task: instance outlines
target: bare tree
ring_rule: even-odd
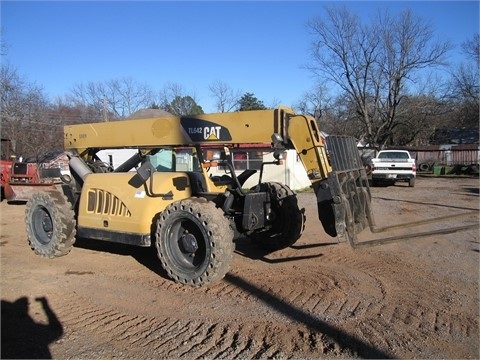
[[[450,96],[456,105],[454,110],[456,121],[456,125],[461,127],[478,128],[480,97],[480,90],[479,86],[480,78],[479,72],[480,68],[480,35],[476,33],[473,37],[462,44],[462,51],[467,57],[466,61],[458,65],[453,72],[450,84]]]
[[[63,138],[60,129],[47,121],[48,103],[42,89],[33,83],[28,82],[19,75],[16,69],[8,65],[2,65],[0,72],[0,95],[1,93],[0,113],[2,137],[7,138],[11,140],[16,154],[26,157],[36,156],[37,157],[52,147],[52,141],[56,138]]]
[[[480,65],[480,34],[479,33],[475,34],[474,34],[472,38],[466,41],[462,44],[462,51],[475,63],[476,63],[477,68],[477,72]]]
[[[71,99],[75,102],[95,107],[104,114],[105,121],[111,118],[124,118],[128,116],[139,109],[146,108],[154,102],[154,91],[146,84],[138,82],[130,78],[121,78],[109,80],[105,82],[91,82],[78,84],[74,86],[72,90]]]
[[[234,91],[229,85],[222,81],[216,80],[209,85],[209,90],[215,100],[215,104],[217,112],[228,112],[234,110],[237,105],[241,95],[241,91]]]
[[[331,100],[326,85],[317,82],[314,87],[308,91],[304,93],[301,99],[294,105],[294,109],[298,111],[303,114],[307,114],[315,118],[316,121],[319,122],[321,118],[325,116],[326,109],[327,109]]]
[[[159,99],[158,104],[160,104],[160,108],[165,109],[166,105],[170,104],[175,98],[179,98],[186,97],[187,93],[183,85],[173,82],[167,82],[160,91],[158,95]],[[195,99],[195,97],[193,94],[192,98]]]
[[[67,97],[65,98],[57,97],[55,101],[50,104],[50,117],[56,121],[63,125],[87,123],[98,122],[103,121],[103,112],[100,110],[90,105],[73,101]]]
[[[352,99],[347,93],[343,92],[332,100],[331,106],[323,110],[322,115],[318,122],[322,130],[331,134],[339,134],[352,136],[367,143],[369,142],[365,138],[365,131],[361,119],[358,115],[356,103]]]
[[[433,33],[430,25],[420,18],[414,16],[409,9],[394,17],[387,12],[381,13],[371,24],[363,25],[357,16],[353,14],[345,7],[331,7],[326,9],[326,18],[316,17],[307,24],[314,37],[312,44],[312,63],[306,66],[320,79],[332,84],[347,95],[355,105],[357,118],[362,124],[365,140],[382,145],[395,142],[392,130],[395,126],[397,111],[404,95],[408,93],[407,84],[420,70],[444,64],[443,60],[450,47],[449,42],[433,42]]]
[[[437,128],[442,126],[445,118],[448,118],[445,113],[449,112],[449,107],[442,101],[441,101],[433,94],[424,93],[419,95],[409,96],[405,96],[397,114],[397,118],[392,128],[392,131],[396,140],[396,145],[404,146],[410,144],[418,146],[428,145]]]
[[[173,115],[179,116],[186,115],[196,115],[204,113],[202,107],[197,103],[196,97],[194,93],[188,94],[182,85],[174,82],[168,82],[163,88],[160,92],[159,97],[160,95],[159,107],[163,110],[167,111]]]

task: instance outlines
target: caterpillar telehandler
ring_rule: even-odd
[[[272,110],[252,111],[118,121],[64,126],[64,148],[69,157],[70,176],[62,176],[62,184],[55,189],[34,194],[26,205],[26,225],[29,244],[36,254],[51,258],[69,253],[77,237],[144,246],[155,245],[161,265],[174,281],[193,286],[202,286],[219,280],[227,273],[234,253],[234,240],[246,235],[260,245],[272,250],[288,247],[298,240],[304,228],[305,215],[298,205],[295,193],[281,182],[262,182],[264,167],[280,163],[285,149],[294,149],[304,165],[317,199],[319,218],[327,234],[354,245],[357,234],[371,222],[371,198],[366,172],[358,153],[355,139],[342,136],[328,136],[324,141],[314,119],[284,107]],[[269,144],[275,160],[261,164],[258,184],[246,190],[244,184],[257,170],[248,170],[237,175],[231,163],[231,154],[242,144],[251,146]],[[115,169],[98,158],[99,150],[133,148],[135,154]],[[225,169],[225,176],[214,176],[208,172],[214,165]],[[213,159],[210,154],[221,154]]]

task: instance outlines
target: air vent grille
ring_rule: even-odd
[[[127,207],[119,198],[112,194],[106,191],[99,189],[92,189],[88,191],[87,207],[87,211],[91,213],[101,214],[106,215],[126,217],[130,217],[131,213]]]

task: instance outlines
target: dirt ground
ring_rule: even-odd
[[[384,245],[354,249],[326,235],[317,219],[315,198],[312,192],[298,195],[301,206],[305,208],[307,219],[304,235],[290,248],[266,255],[246,241],[239,241],[230,271],[220,283],[207,288],[193,289],[169,281],[152,248],[141,248],[79,239],[69,255],[51,260],[36,257],[27,244],[23,220],[25,205],[1,204],[1,358],[47,358],[70,359],[151,358],[260,359],[353,358],[479,358],[479,243],[478,214],[430,224],[410,231],[415,232],[448,228],[468,224],[477,224],[476,229],[407,240]],[[463,213],[479,209],[479,179],[418,178],[414,189],[404,185],[371,188],[377,226]],[[374,234],[366,231],[361,234],[361,240],[386,237],[393,234]]]

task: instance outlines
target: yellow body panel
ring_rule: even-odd
[[[135,173],[123,173],[91,174],[87,176],[84,183],[80,200],[78,218],[78,226],[93,229],[99,229],[120,232],[149,235],[155,215],[164,210],[166,206],[172,202],[186,198],[191,197],[191,189],[188,174],[178,172],[172,173],[158,172],[153,174],[153,193],[160,194],[173,193],[173,198],[164,199],[160,196],[152,197],[147,194],[145,186],[135,187],[129,184]]]

